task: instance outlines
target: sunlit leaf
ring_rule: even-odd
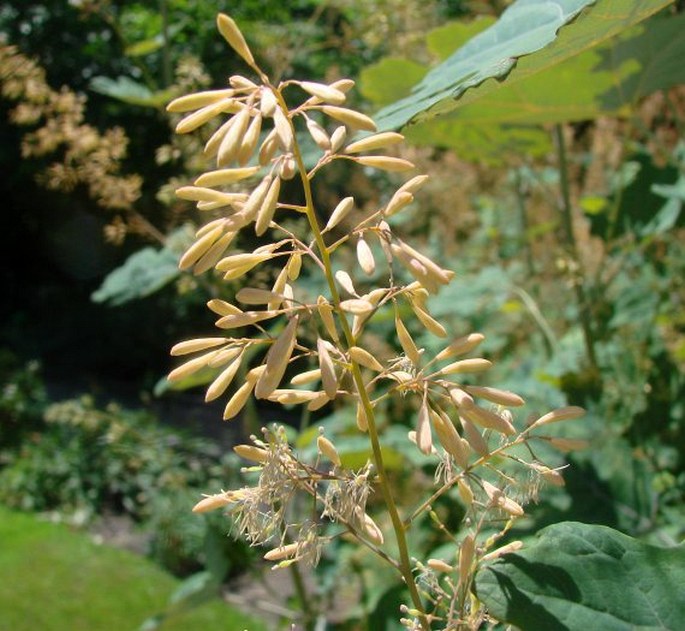
[[[669,630],[680,628],[685,617],[685,546],[663,548],[645,544],[608,527],[566,522],[545,528],[530,546],[482,568],[476,575],[475,592],[494,617],[523,629],[564,629],[568,631],[585,631],[589,629],[601,629],[606,631]]]

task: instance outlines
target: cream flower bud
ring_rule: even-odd
[[[351,128],[369,131],[376,131],[376,125],[372,119],[365,115],[350,109],[334,106],[325,105],[320,108],[324,114],[341,122]]]
[[[217,17],[217,26],[219,31],[233,49],[250,65],[254,66],[254,58],[242,34],[236,24],[234,20],[227,15],[220,13]]]

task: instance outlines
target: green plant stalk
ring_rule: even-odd
[[[593,330],[584,283],[585,279],[579,257],[573,229],[572,207],[570,199],[570,191],[565,142],[563,136],[563,127],[557,123],[554,128],[560,177],[560,184],[562,199],[562,217],[564,228],[565,246],[574,265],[578,269],[579,282],[573,281],[574,289],[579,308],[579,312],[587,357],[594,371],[598,373],[598,366],[594,344]]]
[[[352,374],[367,420],[369,437],[382,494],[392,522],[400,557],[399,568],[409,590],[412,601],[419,614],[422,626],[426,631],[430,629],[421,598],[412,573],[405,528],[394,500],[383,458],[375,417],[359,366],[352,361]],[[322,235],[315,212],[311,185],[296,137],[292,120],[289,119],[293,136],[293,152],[304,189],[306,214],[324,265],[327,282],[335,305],[348,347],[355,346],[355,340],[344,313],[339,309],[340,297],[333,274],[329,252]],[[274,91],[282,106],[287,112],[287,106],[278,92]]]

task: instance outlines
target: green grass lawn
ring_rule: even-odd
[[[0,631],[135,631],[149,617],[163,610],[178,581],[146,559],[125,551],[95,544],[86,535],[73,532],[66,526],[43,522],[31,515],[11,512],[0,505]],[[185,613],[168,618],[160,627],[160,631],[266,631],[264,624],[251,619],[217,600]]]

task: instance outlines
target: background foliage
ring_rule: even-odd
[[[236,434],[209,442],[171,428],[171,417],[211,435],[220,418],[211,409],[200,415],[197,391],[169,392],[161,378],[171,367],[166,353],[173,342],[212,326],[203,303],[227,289],[178,271],[175,262],[201,219],[171,192],[198,172],[198,139],[176,139],[162,105],[185,89],[224,85],[236,62],[215,34],[215,12],[228,9],[273,74],[328,81],[347,75],[360,81],[354,98],[389,128],[428,115],[414,97],[403,100],[416,83],[430,91],[451,73],[427,112],[445,115],[408,127],[409,157],[434,176],[420,207],[403,217],[403,229],[428,244],[434,258],[457,272],[457,280],[431,303],[431,310],[454,335],[481,329],[487,336],[485,352],[500,366],[492,379],[526,396],[530,412],[568,403],[586,406],[590,415],[573,426],[571,438],[590,440],[589,448],[572,456],[551,455],[565,469],[566,488],[543,490],[536,509],[510,536],[527,539],[546,525],[567,519],[612,527],[634,538],[640,551],[683,542],[685,518],[685,380],[683,206],[685,199],[685,117],[683,12],[679,3],[599,0],[605,13],[628,16],[597,26],[590,6],[567,28],[554,21],[546,27],[551,45],[504,68],[484,39],[471,41],[487,57],[477,75],[449,55],[494,23],[508,2],[299,1],[294,3],[240,2],[235,7],[175,0],[152,3],[95,0],[0,3],[0,31],[14,59],[34,61],[53,97],[74,95],[67,113],[31,97],[31,82],[24,79],[19,96],[7,88],[13,76],[2,72],[0,165],[3,170],[2,260],[0,448],[0,501],[23,510],[54,511],[92,523],[103,513],[124,513],[150,533],[149,554],[181,576],[206,568],[208,557],[221,556],[227,564],[211,569],[220,579],[249,565],[250,551],[217,534],[229,529],[224,521],[200,522],[186,512],[201,489],[226,487],[237,474],[237,463],[222,453]],[[73,166],[73,134],[52,151],[28,156],[22,146],[28,135],[57,124],[75,112],[82,114],[75,129],[97,131],[96,151],[113,130],[122,130],[112,186],[135,176],[141,187],[126,208],[105,207],[83,179],[72,186],[46,186],[46,173]],[[373,560],[343,545],[323,560],[317,606],[325,612],[334,593],[346,584],[359,606],[330,614],[339,628],[389,628],[401,596],[395,582],[375,579]],[[432,480],[416,464],[404,437],[411,409],[387,409],[389,464],[403,489],[429,488]],[[386,198],[393,181],[340,171],[327,176],[322,206],[345,191],[370,206]],[[367,453],[354,436],[355,420],[343,409],[309,420],[325,426],[348,461],[364,463]],[[456,529],[463,514],[447,499],[435,507]],[[426,536],[415,544],[434,556],[454,554]],[[386,349],[393,323],[389,321],[372,343]],[[479,595],[493,589],[496,566],[478,585]],[[300,450],[313,449],[312,429],[297,438]],[[38,107],[36,119],[16,113],[21,104]],[[254,432],[249,413],[238,433]],[[412,330],[426,349],[435,342]],[[515,55],[535,50],[531,39]],[[274,410],[252,410],[270,420]],[[294,427],[308,419],[287,418]]]

